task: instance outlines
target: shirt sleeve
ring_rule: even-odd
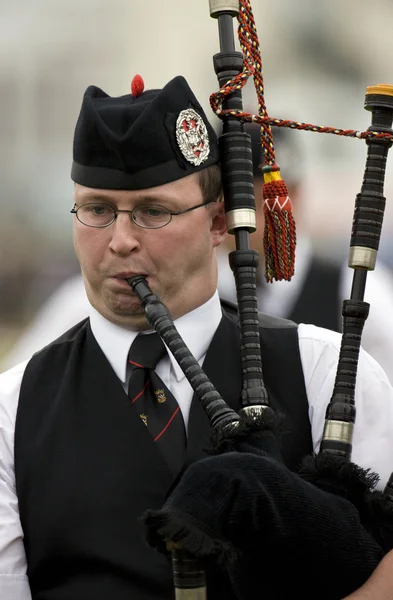
[[[356,417],[351,458],[354,463],[379,475],[378,489],[383,489],[393,470],[393,389],[383,369],[365,350],[361,349],[355,391]],[[318,453],[323,431],[326,408],[331,399],[336,375],[341,339],[341,335],[331,331],[311,325],[300,324],[298,329],[299,337],[299,345],[309,405],[309,414],[312,430],[314,451]]]
[[[23,542],[23,533],[20,521],[15,484],[14,455],[14,433],[16,413],[21,382],[26,362],[0,375],[0,598],[10,600],[32,600],[26,572],[27,568],[25,552]]]

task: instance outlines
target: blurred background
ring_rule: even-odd
[[[209,15],[208,0],[82,0],[15,0],[8,2],[2,1],[0,26],[0,167],[1,171],[0,204],[0,364],[32,320],[42,304],[60,284],[79,270],[73,251],[71,232],[72,183],[69,175],[72,156],[72,136],[84,91],[88,85],[95,84],[111,95],[128,94],[131,79],[137,72],[143,76],[146,88],[161,87],[175,75],[184,74],[215,126],[216,121],[209,104],[209,94],[218,89],[212,63],[212,55],[219,50],[217,24]],[[393,19],[393,3],[389,0],[346,0],[282,0],[278,2],[254,0],[252,4],[260,39],[268,112],[272,116],[343,128],[363,130],[370,126],[370,115],[363,107],[366,87],[378,83],[393,83],[393,37],[389,31]],[[347,254],[355,194],[359,193],[367,149],[363,141],[328,135],[290,131],[297,139],[302,156],[298,166],[305,190],[298,219],[319,253],[333,261]],[[380,256],[393,266],[390,240],[393,227],[393,166],[389,157],[386,190],[387,206]],[[257,113],[256,94],[250,81],[244,93],[245,109]]]

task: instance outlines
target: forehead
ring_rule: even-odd
[[[75,184],[74,191],[74,202],[79,203],[97,200],[103,201],[107,200],[116,204],[123,203],[130,203],[146,201],[153,202],[175,202],[179,201],[183,204],[191,204],[195,201],[202,201],[202,194],[197,174],[193,174],[181,179],[159,186],[138,190],[109,190],[87,187],[79,184]]]

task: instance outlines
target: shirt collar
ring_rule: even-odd
[[[175,320],[174,324],[193,356],[199,361],[205,355],[222,317],[222,312],[217,290],[214,295],[207,302],[190,312]],[[92,332],[98,343],[119,379],[124,383],[126,382],[127,362],[128,353],[132,343],[139,332],[126,329],[110,322],[91,306],[90,308],[90,321]],[[181,381],[185,376],[173,355],[167,348],[172,367],[177,381]]]

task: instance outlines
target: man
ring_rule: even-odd
[[[263,176],[260,167],[260,129],[258,125],[252,124],[246,128],[252,139],[254,177],[258,227],[257,231],[251,235],[250,243],[260,254],[259,284],[257,293],[259,309],[263,312],[292,320],[298,323],[309,323],[337,331],[342,332],[342,301],[350,297],[353,274],[353,270],[348,267],[347,253],[343,256],[322,256],[317,254],[311,241],[300,225],[298,228],[295,267],[295,274],[290,282],[282,281],[267,284],[264,279],[263,248],[263,233],[264,219],[262,207],[262,194]],[[365,300],[370,303],[370,311],[363,330],[362,341],[363,348],[383,367],[391,383],[393,382],[393,362],[391,358],[393,351],[393,316],[390,307],[393,302],[393,273],[378,256],[375,270],[367,275]],[[300,144],[296,143],[298,132],[274,127],[273,131],[277,160],[281,168],[281,173],[287,184],[290,197],[294,207],[295,216],[303,211],[304,185],[302,175],[306,172]],[[219,266],[219,292],[221,297],[236,302],[236,292],[233,275],[228,263],[228,251],[233,250],[235,242],[233,235],[228,235],[218,252]]]
[[[177,77],[160,90],[142,92],[140,84],[132,86],[133,94],[114,99],[93,85],[86,90],[75,132],[72,173],[74,184],[74,243],[90,305],[90,316],[33,357],[0,376],[0,597],[10,600],[108,600],[155,600],[173,597],[170,563],[144,543],[140,518],[146,509],[160,509],[181,467],[206,455],[209,424],[186,379],[166,347],[159,348],[155,365],[148,364],[154,350],[143,354],[143,346],[154,340],[139,302],[126,280],[141,274],[168,308],[183,339],[228,404],[239,410],[240,378],[239,331],[229,307],[221,307],[217,292],[217,265],[215,250],[223,241],[226,230],[216,137],[199,103],[183,78]],[[280,443],[286,465],[294,470],[303,456],[319,448],[326,409],[334,383],[340,340],[339,334],[314,327],[266,319],[267,326],[260,329],[268,393],[284,417],[285,434]],[[384,487],[393,466],[393,390],[379,364],[361,350],[356,400],[357,420],[353,445],[353,462],[380,474],[379,488]]]

